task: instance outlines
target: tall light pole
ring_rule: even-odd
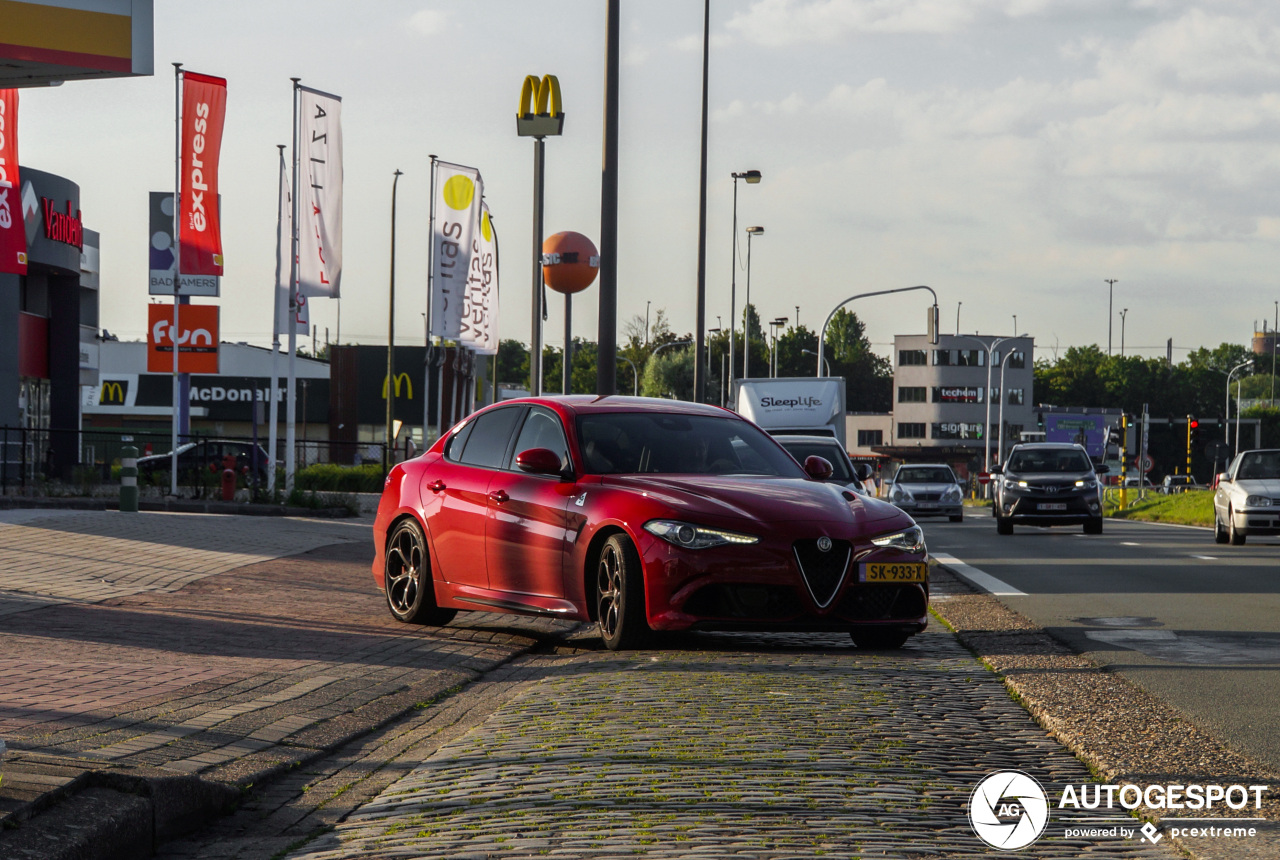
[[[1014,325],[1013,324],[1014,331],[1016,336],[1018,330],[1017,323],[1017,316],[1015,313],[1012,317]]]
[[[750,332],[748,328],[749,323],[750,297],[751,259],[752,238],[758,235],[763,235],[765,229],[761,226],[753,226],[746,228],[748,240],[746,295],[744,303],[744,355],[743,376],[744,380],[750,378],[749,358]]]
[[[1112,354],[1112,331],[1113,309],[1113,296],[1114,284],[1119,280],[1114,278],[1104,279],[1109,285],[1108,323],[1108,355]]]
[[[620,24],[620,0],[607,0],[604,111],[600,237],[600,282],[598,322],[597,394],[602,396],[616,394],[617,315],[618,142],[619,114]]]
[[[649,340],[650,314],[651,300],[647,300],[646,303],[645,326],[644,345],[647,348]]]
[[[1270,400],[1273,408],[1275,404],[1276,353],[1280,346],[1280,300],[1275,301],[1276,317],[1272,332],[1272,342],[1273,362],[1271,384],[1271,393]]]
[[[956,326],[956,335],[958,336],[960,332],[960,313],[962,302],[958,301],[957,303]]]
[[[397,168],[393,175],[393,189],[391,205],[390,258],[388,333],[387,364],[387,379],[384,390],[386,397],[386,439],[383,455],[383,470],[385,474],[389,471],[393,457],[392,452],[394,441],[394,407],[396,390],[394,366],[395,300],[396,224],[396,203],[398,180],[403,173]],[[425,447],[425,425],[424,427],[424,449]]]
[[[617,357],[626,362],[630,365],[633,372],[633,396],[638,395],[638,372],[633,361],[620,354]]]
[[[821,365],[825,365],[826,369],[826,376],[831,376],[829,362],[825,357],[821,357]],[[802,354],[818,356],[818,353],[812,350],[802,349]],[[820,371],[818,375],[822,375]]]
[[[788,318],[779,317],[770,321],[771,331],[771,357],[770,361],[771,373],[771,377],[776,378],[778,374],[777,365],[777,353],[778,333],[779,329],[787,324]]]
[[[709,34],[710,0],[704,0],[704,37],[702,74],[700,184],[696,301],[694,382],[693,402],[703,403],[706,399],[706,371],[703,360],[706,347],[705,333],[706,311],[706,248],[708,173],[708,99],[710,38]]]
[[[1125,327],[1126,317],[1128,309],[1124,308],[1120,313],[1122,325],[1121,348],[1120,355],[1124,357],[1125,351]]]
[[[1000,401],[998,413],[998,434],[997,461],[1003,463],[1004,442],[1003,437],[1004,428],[1003,417],[1004,406],[1008,398],[1007,391],[1003,384],[1003,377],[1007,360],[1014,354],[1012,350],[1007,350],[1001,359],[1000,366],[1001,371],[1000,378]],[[990,401],[990,388],[989,386],[987,400]],[[1014,337],[1025,337],[1025,335],[1018,336]]]
[[[911,291],[928,290],[935,300],[929,310],[928,328],[930,335],[930,343],[934,344],[938,343],[938,309],[936,292],[930,287],[925,285],[912,286],[857,294],[839,303],[828,315],[819,332],[817,356],[818,360],[816,373],[821,375],[825,340],[825,333],[836,313],[847,304],[859,299],[870,297]]]
[[[983,342],[980,338],[966,335],[958,335],[957,339],[963,339],[975,341],[987,351],[987,362],[988,371],[986,399],[986,423],[983,429],[984,451],[984,471],[990,472],[991,458],[990,433],[992,366],[992,357],[997,346],[1006,341],[1016,339],[1012,337],[995,338],[989,344]]]
[[[1224,443],[1229,445],[1231,440],[1229,428],[1230,422],[1230,387],[1231,381],[1237,371],[1242,369],[1253,363],[1251,359],[1232,368],[1228,374],[1226,389],[1226,403],[1225,412],[1226,420],[1224,423]],[[1239,404],[1240,390],[1238,386],[1237,395],[1237,450],[1238,448],[1238,432],[1240,420],[1240,402]]]
[[[737,180],[742,179],[748,184],[758,184],[763,176],[759,170],[746,170],[746,171],[730,173],[733,180],[732,258],[731,281],[731,299],[730,316],[731,322],[729,334],[729,378],[726,382],[730,396],[732,396],[732,381],[736,366],[735,360],[734,336],[736,321],[736,273],[738,266],[737,237]]]

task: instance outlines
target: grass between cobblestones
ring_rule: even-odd
[[[1123,511],[1113,509],[1108,513],[1111,517],[1141,521],[1212,527],[1214,519],[1213,506],[1214,492],[1206,490],[1167,495],[1158,495],[1149,493],[1145,499],[1139,501],[1135,500],[1136,494],[1132,494],[1129,506]]]

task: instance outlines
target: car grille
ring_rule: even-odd
[[[686,614],[706,618],[772,620],[786,620],[804,611],[795,592],[791,587],[739,584],[713,584],[701,588],[686,601],[682,609]]]
[[[1028,491],[1050,495],[1055,494],[1067,493],[1076,489],[1074,481],[1068,483],[1054,482],[1049,482],[1037,484],[1029,484],[1026,488]]]
[[[915,500],[925,502],[933,502],[940,501],[941,497],[941,493],[915,493],[914,496]]]
[[[905,585],[861,585],[848,589],[837,608],[838,613],[848,619],[861,621],[918,618],[927,612],[925,595],[920,587]]]
[[[843,581],[851,553],[850,542],[839,540],[832,541],[830,549],[825,552],[819,549],[817,539],[797,540],[793,545],[793,550],[803,577],[815,602],[819,608],[825,608],[830,604]]]

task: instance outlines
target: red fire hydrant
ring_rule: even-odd
[[[223,501],[233,501],[236,488],[237,478],[235,469],[236,463],[236,456],[231,454],[223,456],[223,469],[221,478],[222,498]]]

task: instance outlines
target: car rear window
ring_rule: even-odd
[[[955,478],[950,469],[936,468],[903,468],[898,471],[895,480],[900,483],[955,483]]]

